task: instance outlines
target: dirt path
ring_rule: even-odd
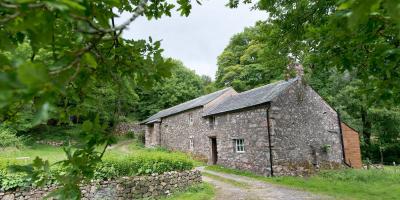
[[[203,181],[213,184],[216,188],[216,196],[215,200],[306,200],[313,200],[317,199],[321,200],[326,199],[333,199],[329,197],[317,195],[306,192],[280,186],[259,181],[246,177],[235,175],[228,174],[206,170],[202,167],[199,168],[199,170],[214,175],[244,183],[248,186],[246,187],[238,187],[228,183],[222,181],[216,180],[211,177],[203,176]]]
[[[121,152],[126,153],[130,153],[129,146],[133,141],[134,140],[125,140],[123,141],[118,143],[110,146],[108,148],[109,150],[114,149],[115,149]]]

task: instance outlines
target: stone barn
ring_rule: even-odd
[[[145,142],[147,147],[162,146],[172,150],[177,150],[191,153],[208,161],[208,164],[216,164],[238,169],[251,171],[264,175],[295,175],[307,173],[315,169],[337,168],[345,165],[360,168],[361,160],[358,134],[346,125],[341,123],[337,112],[331,107],[309,86],[304,83],[300,77],[286,81],[280,81],[240,93],[231,88],[227,88],[192,100],[161,111],[142,122],[146,127]]]

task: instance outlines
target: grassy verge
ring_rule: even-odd
[[[213,186],[210,184],[206,183],[202,183],[197,185],[189,187],[187,190],[181,192],[175,193],[168,197],[162,198],[162,200],[209,200],[213,198],[215,194],[215,190]]]
[[[229,184],[237,187],[244,188],[248,188],[248,184],[236,181],[231,179],[225,178],[220,176],[205,172],[202,172],[202,175],[205,176],[209,177],[215,180]]]
[[[206,169],[225,173],[229,173],[253,178],[262,181],[279,184],[318,193],[324,194],[341,199],[357,199],[368,200],[383,199],[388,200],[400,198],[400,168],[397,169],[392,167],[386,168],[382,170],[361,170],[351,169],[336,171],[324,171],[310,177],[269,177],[259,176],[252,173],[238,170],[224,168],[219,166],[208,166]]]

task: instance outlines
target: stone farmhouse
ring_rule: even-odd
[[[358,133],[340,121],[338,113],[331,107],[309,86],[304,83],[300,77],[285,81],[280,81],[240,93],[231,88],[227,88],[192,100],[161,111],[143,121],[146,126],[145,143],[146,147],[162,146],[172,150],[184,151],[205,159],[210,164],[216,164],[238,169],[252,171],[259,174],[271,176],[276,175],[296,175],[308,173],[315,169],[334,168],[346,166],[361,168],[361,159]]]

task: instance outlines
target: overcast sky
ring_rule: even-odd
[[[223,50],[229,42],[231,36],[242,31],[245,27],[252,26],[259,20],[265,20],[268,15],[264,12],[250,10],[250,7],[243,5],[236,9],[230,9],[224,6],[228,0],[205,0],[201,6],[195,3],[189,17],[182,17],[175,12],[172,17],[165,17],[159,20],[148,21],[143,17],[135,20],[123,34],[123,38],[146,39],[150,36],[155,40],[162,40],[161,45],[164,50],[164,56],[181,60],[187,67],[195,70],[197,74],[208,75],[214,79],[215,73],[217,69],[217,57]],[[117,23],[129,18],[129,12],[121,16]]]

